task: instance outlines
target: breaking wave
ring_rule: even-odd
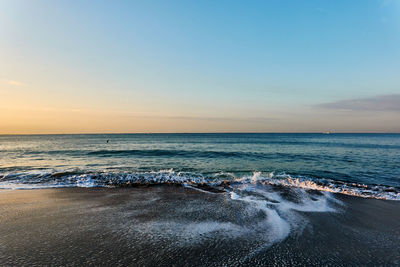
[[[370,185],[325,179],[305,177],[300,175],[296,176],[283,173],[276,174],[270,173],[255,172],[250,175],[246,175],[238,177],[231,173],[222,172],[208,175],[186,172],[177,172],[172,169],[166,170],[143,172],[61,172],[39,171],[32,171],[17,173],[8,173],[0,174],[0,189],[33,189],[50,188],[73,187],[126,187],[160,185],[179,185],[189,187],[207,192],[229,192],[234,199],[236,194],[232,188],[245,185],[255,184],[277,190],[284,188],[302,189],[310,191],[336,193],[366,198],[371,198],[389,200],[400,200],[400,189],[398,188],[381,185]]]

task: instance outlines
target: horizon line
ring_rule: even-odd
[[[325,135],[334,134],[400,134],[400,132],[348,132],[342,131],[338,132],[326,131],[313,131],[311,132],[109,132],[111,133],[103,132],[105,133],[98,132],[92,133],[94,132],[82,133],[0,133],[0,136],[25,135],[112,135],[135,134],[327,134]]]

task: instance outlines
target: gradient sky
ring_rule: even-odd
[[[400,132],[400,0],[237,1],[233,0],[193,1],[152,0],[134,1],[44,1],[0,0],[0,133],[189,132]]]

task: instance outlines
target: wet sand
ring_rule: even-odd
[[[334,196],[342,202],[337,208],[337,212],[297,212],[289,236],[279,240],[279,229],[264,223],[269,215],[248,207],[248,203],[232,200],[227,193],[208,193],[177,186],[154,186],[134,188],[83,188],[0,191],[0,265],[116,265],[175,266],[302,265],[385,265],[389,266],[400,265],[400,202],[370,199],[339,195]]]

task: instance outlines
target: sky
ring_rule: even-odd
[[[179,1],[171,0],[94,1],[84,0],[0,0],[0,134],[184,132],[400,132],[400,0],[370,0],[248,1],[226,0]]]

